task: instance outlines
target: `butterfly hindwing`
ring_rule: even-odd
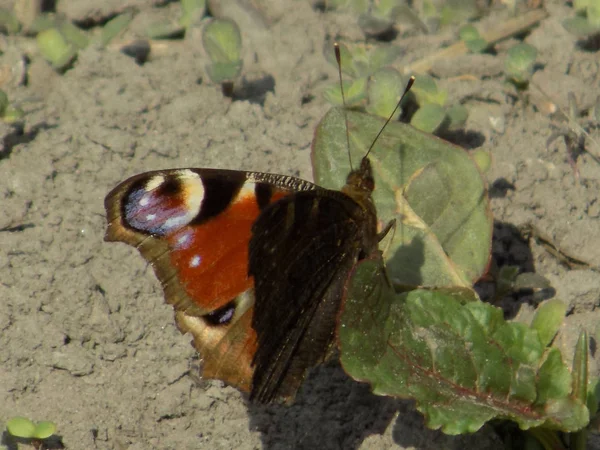
[[[331,352],[344,285],[351,269],[364,247],[365,226],[369,223],[366,210],[348,196],[338,191],[321,189],[288,196],[268,206],[255,223],[250,244],[250,273],[254,276],[256,301],[252,323],[258,335],[258,345],[254,359],[255,369],[251,398],[261,402],[268,402],[279,396],[292,399],[308,368],[324,361]]]

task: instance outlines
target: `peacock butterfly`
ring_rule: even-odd
[[[174,307],[176,324],[182,333],[191,333],[196,347],[203,361],[202,376],[211,379],[219,379],[250,394],[250,399],[264,404],[277,399],[292,401],[308,369],[328,359],[334,350],[337,317],[342,305],[343,290],[352,268],[359,260],[378,252],[378,244],[385,231],[378,234],[376,210],[371,197],[375,185],[367,151],[358,169],[351,171],[341,191],[326,189],[298,178],[268,173],[186,168],[143,173],[132,177],[115,187],[105,198],[108,225],[105,240],[120,241],[136,247],[153,268],[162,285],[166,301]]]

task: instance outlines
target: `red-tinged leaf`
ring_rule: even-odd
[[[521,323],[505,321],[500,309],[478,301],[475,295],[464,290],[434,289],[417,289],[397,295],[389,284],[381,261],[366,260],[360,263],[350,281],[340,322],[339,335],[342,364],[347,373],[355,379],[370,383],[375,394],[416,399],[418,410],[425,415],[428,426],[452,434],[477,431],[486,421],[496,418],[514,420],[521,428],[544,427],[573,432],[585,427],[590,419],[585,401],[573,394],[572,377],[558,349],[543,346],[537,330]]]

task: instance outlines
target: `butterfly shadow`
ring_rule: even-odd
[[[249,405],[250,425],[252,429],[260,431],[264,449],[270,450],[286,448],[303,449],[358,449],[368,436],[384,433],[393,419],[402,401],[393,398],[377,396],[370,392],[370,387],[366,384],[354,381],[347,376],[337,361],[333,361],[311,371],[297,395],[293,405]]]

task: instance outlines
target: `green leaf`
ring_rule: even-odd
[[[368,83],[368,91],[369,103],[366,109],[367,112],[385,118],[389,117],[396,106],[404,90],[405,83],[402,77],[398,71],[390,67],[380,70],[370,77]],[[391,120],[397,120],[402,112],[399,108]]]
[[[31,24],[28,28],[28,33],[39,33],[48,29],[56,27],[60,25],[59,21],[52,15],[48,13],[43,13],[36,16]]]
[[[464,127],[468,118],[468,109],[463,105],[459,103],[456,103],[446,110],[446,118],[448,121],[446,128],[450,130],[455,130]]]
[[[562,23],[563,27],[569,32],[579,37],[586,37],[599,31],[600,31],[600,27],[590,23],[586,17],[576,16],[565,19]]]
[[[206,67],[208,74],[210,78],[213,83],[221,83],[225,81],[231,81],[238,77],[241,72],[242,68],[242,61],[235,61],[233,62],[227,62],[217,63],[211,64]]]
[[[574,396],[581,401],[587,401],[588,395],[588,357],[589,339],[586,331],[582,330],[580,334],[576,345],[575,354],[573,360],[573,382],[572,391]]]
[[[16,107],[10,104],[5,110],[2,119],[5,123],[9,123],[10,124],[18,122],[25,116],[25,112],[20,108]]]
[[[571,374],[569,370],[564,363],[560,351],[556,348],[551,348],[549,351],[545,360],[538,372],[538,391],[536,400],[536,404],[544,404],[554,398],[558,398],[567,397],[571,391],[571,385],[572,381]],[[579,399],[583,405],[586,399]]]
[[[206,8],[206,0],[181,0],[182,15],[180,19],[179,23],[182,27],[187,28],[201,19],[204,15]]]
[[[478,30],[472,25],[466,25],[460,28],[459,33],[460,39],[465,42],[465,44],[469,50],[473,53],[478,53],[482,52],[489,46],[488,42],[483,39],[480,34]]]
[[[441,106],[434,103],[427,103],[419,108],[411,119],[411,125],[417,129],[429,133],[433,133],[440,127],[446,116],[446,110]]]
[[[381,69],[394,63],[398,58],[402,52],[401,48],[397,46],[382,46],[375,46],[368,54],[369,60],[369,71],[371,74],[375,73]]]
[[[539,340],[537,331],[521,323],[504,321],[502,309],[472,299],[473,295],[451,295],[445,290],[418,289],[397,295],[388,283],[380,260],[366,260],[359,263],[350,281],[340,323],[341,361],[345,371],[354,379],[369,382],[375,394],[415,399],[419,410],[424,414],[428,427],[450,434],[458,434],[477,431],[487,421],[497,418],[515,421],[523,429],[542,426],[570,432],[582,429],[590,419],[585,402],[571,396],[571,376],[557,349],[546,349]]]
[[[398,46],[385,45],[373,46],[365,44],[356,44],[350,45],[339,43],[342,72],[350,78],[366,78],[380,69],[393,63],[401,55],[401,50]],[[329,63],[337,68],[337,62],[329,44],[325,46],[324,54]]]
[[[483,174],[487,173],[490,168],[492,163],[492,159],[491,152],[483,148],[478,148],[473,150],[470,154],[473,160],[476,164],[479,169]]]
[[[35,428],[35,432],[33,437],[41,440],[46,439],[52,436],[56,432],[56,427],[55,423],[48,421],[42,421],[37,424]]]
[[[215,19],[207,24],[203,30],[202,37],[203,45],[212,62],[215,63],[223,63],[236,62],[241,60],[241,52],[242,42],[239,28],[234,21],[227,19]]]
[[[353,81],[347,80],[343,81],[345,100],[345,106],[350,107],[354,107],[362,105],[367,98],[367,79],[363,78],[359,78]],[[324,92],[325,99],[330,103],[337,106],[343,106],[344,104],[340,89],[339,84],[335,84],[326,88]]]
[[[78,27],[70,22],[65,22],[60,25],[59,30],[66,40],[66,41],[75,46],[79,50],[83,49],[87,47],[89,43],[89,39],[86,33]]]
[[[19,32],[21,25],[13,12],[4,8],[0,8],[0,30],[8,34],[15,34]]]
[[[2,90],[0,90],[0,116],[4,116],[6,110],[9,105],[9,100],[7,94]]]
[[[185,26],[180,24],[174,23],[170,21],[159,21],[151,24],[146,28],[145,32],[146,36],[150,39],[171,39],[179,37],[182,37],[185,32]]]
[[[67,67],[72,62],[76,55],[76,50],[73,45],[67,42],[57,28],[51,28],[41,32],[36,37],[37,44],[41,54],[56,70],[61,70]]]
[[[447,97],[447,92],[439,90],[433,78],[425,73],[417,75],[413,86],[411,92],[415,97],[417,103],[421,106],[430,103],[434,103],[444,107]]]
[[[392,281],[397,285],[416,286],[469,286],[483,274],[488,263],[491,244],[492,218],[489,211],[484,182],[476,165],[463,149],[400,122],[391,122],[380,136],[369,156],[374,170],[375,188],[373,195],[381,225],[396,219],[397,228],[388,241],[381,244]],[[333,107],[318,125],[313,143],[313,170],[316,183],[329,189],[339,189],[344,185],[350,169],[346,139],[345,115],[348,121],[352,161],[357,165],[386,121],[382,118]]]
[[[566,311],[566,305],[561,301],[557,299],[553,299],[542,303],[538,308],[532,322],[531,327],[537,330],[540,340],[543,345],[549,345],[554,338],[564,320]]]
[[[507,57],[505,61],[505,69],[507,76],[519,84],[528,82],[531,77],[537,55],[537,49],[531,45],[525,44],[517,44],[508,50]]]
[[[329,9],[335,9],[346,10],[352,12],[356,14],[360,14],[366,12],[369,7],[369,0],[329,0],[326,4]]]
[[[340,60],[342,73],[347,76],[353,78],[356,76],[353,65],[352,60],[352,55],[349,50],[348,46],[343,43],[338,43],[340,54]],[[337,61],[335,57],[335,52],[332,45],[327,41],[324,48],[324,55],[327,61],[337,69]]]
[[[101,46],[104,47],[108,44],[123,31],[126,29],[129,24],[133,19],[133,13],[129,12],[126,12],[115,17],[105,24],[102,30],[99,41]]]
[[[573,0],[573,7],[575,11],[579,12],[583,12],[585,11],[592,0]]]
[[[587,17],[588,21],[591,26],[596,28],[597,30],[600,29],[600,2],[597,0],[593,0],[595,1],[591,1],[587,8]]]
[[[30,420],[26,418],[22,417],[13,417],[7,421],[6,427],[9,433],[13,436],[23,438],[32,438],[35,434],[35,427],[34,423]]]
[[[478,8],[475,0],[446,0],[443,4],[440,15],[440,24],[442,25],[456,24],[463,23],[474,17],[478,14]]]

